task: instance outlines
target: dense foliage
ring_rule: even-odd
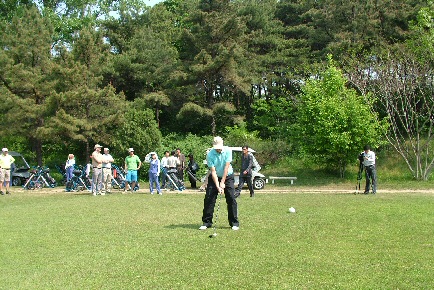
[[[72,148],[79,151],[83,161],[87,161],[94,142],[113,148],[121,156],[126,148],[134,146],[143,150],[162,150],[161,137],[173,133],[185,136],[189,133],[200,136],[219,135],[226,137],[227,128],[244,127],[259,138],[273,142],[285,142],[290,150],[281,154],[308,152],[301,145],[306,133],[291,128],[303,128],[300,122],[307,96],[316,90],[318,99],[338,98],[339,94],[327,96],[320,88],[322,83],[309,81],[324,76],[327,54],[332,54],[336,68],[342,69],[340,87],[354,87],[356,91],[345,91],[340,106],[316,108],[336,115],[358,109],[362,101],[372,105],[371,110],[363,113],[370,120],[378,118],[393,122],[393,117],[384,105],[384,83],[380,71],[383,64],[399,51],[398,68],[410,58],[427,64],[427,69],[432,69],[433,25],[433,7],[430,2],[409,0],[354,1],[346,2],[331,0],[322,1],[274,0],[259,1],[247,0],[166,0],[152,7],[146,6],[146,1],[24,1],[12,0],[1,3],[0,26],[0,96],[3,107],[0,117],[3,123],[0,140],[2,144],[33,152],[37,163],[42,164],[54,155],[65,156]],[[345,122],[349,136],[338,131],[335,140],[347,154],[346,160],[366,142],[379,145],[370,137],[381,134],[388,136],[398,133],[365,124],[374,132],[364,141],[358,129],[359,122]],[[431,94],[427,79],[417,78],[412,93]],[[415,163],[433,159],[431,153],[422,156],[417,151]],[[425,179],[429,173],[432,163],[425,167],[416,166]],[[423,128],[432,127],[433,121],[428,118]],[[413,157],[402,154],[410,165]],[[390,97],[400,92],[386,92]],[[330,154],[325,147],[322,155]],[[404,127],[399,124],[398,132]]]

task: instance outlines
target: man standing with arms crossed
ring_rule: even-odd
[[[109,155],[109,150],[108,148],[104,148],[104,149],[102,168],[103,187],[102,192],[105,193],[111,193],[111,186],[112,178],[111,163],[115,161],[114,160],[110,153]]]
[[[215,205],[218,194],[225,194],[226,203],[227,203],[228,218],[229,224],[233,230],[239,230],[237,202],[234,195],[235,191],[234,182],[233,169],[231,165],[232,157],[232,151],[227,147],[223,147],[223,138],[216,136],[213,141],[213,148],[207,155],[207,163],[211,172],[209,176],[204,201],[204,206],[202,218],[203,225],[198,229],[205,230],[210,227],[212,227],[214,210]]]
[[[134,150],[133,148],[129,148],[129,154],[130,155],[125,158],[125,164],[124,168],[127,173],[126,179],[128,184],[130,187],[129,191],[134,191],[135,186],[138,181],[138,176],[137,172],[140,168],[142,164],[141,160],[138,156],[134,154]],[[124,191],[128,189],[126,185]]]
[[[14,163],[15,159],[10,155],[8,153],[8,149],[6,148],[2,148],[2,153],[0,156],[0,194],[4,196],[3,187],[3,183],[5,183],[6,187],[6,194],[10,194],[9,189],[11,175],[11,167],[12,163]]]
[[[102,167],[103,157],[101,153],[101,150],[102,146],[98,144],[97,143],[94,147],[95,150],[92,154],[92,172],[93,170],[92,179],[92,193],[94,196],[99,195],[103,195],[105,194],[101,192],[102,180]]]

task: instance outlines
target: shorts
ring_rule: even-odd
[[[128,170],[126,177],[126,181],[129,182],[135,182],[139,181],[136,179],[138,178],[137,175],[137,170]]]
[[[2,182],[2,183],[6,181],[7,182],[11,181],[10,180],[10,169],[0,169],[0,182]]]

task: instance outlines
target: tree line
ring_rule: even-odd
[[[264,140],[282,140],[298,154],[307,154],[317,161],[331,161],[342,177],[346,167],[366,142],[376,149],[387,141],[400,153],[416,179],[428,179],[434,160],[431,145],[433,97],[433,4],[428,1],[393,0],[344,2],[333,0],[317,1],[277,0],[167,0],[152,7],[146,6],[146,1],[30,1],[10,0],[0,3],[1,48],[0,52],[1,140],[23,150],[31,150],[40,166],[47,156],[66,153],[72,149],[80,152],[87,160],[94,143],[106,144],[122,153],[131,146],[144,153],[162,147],[162,137],[172,133],[183,135],[225,135],[231,129],[242,128]]]

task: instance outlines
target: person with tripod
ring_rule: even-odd
[[[376,194],[377,187],[377,183],[376,166],[375,162],[376,157],[374,152],[370,150],[370,146],[366,145],[365,147],[364,145],[364,151],[360,154],[359,159],[363,161],[363,165],[365,169],[365,172],[366,182],[364,194],[369,194],[370,188],[372,182],[372,194]]]

